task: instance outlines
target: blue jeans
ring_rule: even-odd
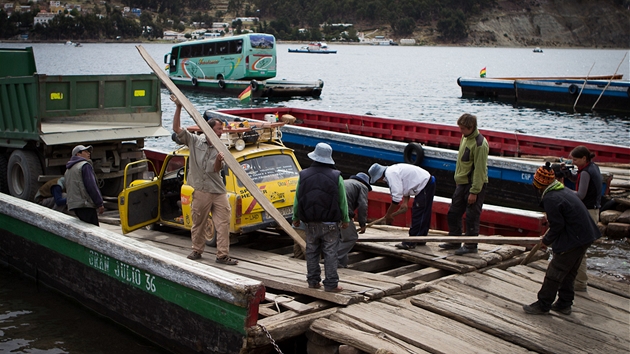
[[[451,205],[447,214],[447,218],[449,230],[449,235],[454,236],[462,236],[462,216],[466,213],[466,221],[465,223],[466,229],[465,236],[479,236],[479,231],[480,217],[487,188],[485,183],[477,197],[475,204],[468,204],[468,198],[471,184],[457,185],[452,198]],[[478,246],[476,243],[466,243],[465,246],[473,248]]]
[[[307,263],[307,281],[309,285],[317,285],[321,280],[321,268],[319,263],[321,254],[324,253],[325,279],[323,283],[326,290],[331,290],[337,288],[339,279],[337,271],[338,263],[337,252],[340,239],[340,228],[338,224],[326,224],[319,222],[306,223],[306,249],[305,256]]]

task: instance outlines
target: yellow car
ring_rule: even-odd
[[[188,161],[189,151],[186,146],[166,155],[159,175],[151,180],[135,180],[119,194],[118,201],[122,230],[126,233],[148,225],[163,225],[190,230],[192,226],[191,207],[193,188],[187,184]],[[261,133],[260,137],[266,137],[263,141],[259,140],[243,145],[242,134],[225,133],[222,138],[235,158],[262,192],[290,223],[292,218],[293,204],[299,175],[300,167],[292,149],[285,147],[279,140],[280,132],[271,132],[271,140],[268,133]],[[232,212],[230,223],[230,233],[236,235],[250,232],[269,227],[277,227],[276,221],[266,212],[237,178],[227,165],[222,172]],[[206,241],[209,246],[216,246],[216,235],[213,230],[211,240]],[[128,164],[143,163],[153,163],[146,159]]]

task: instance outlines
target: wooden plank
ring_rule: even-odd
[[[293,298],[286,295],[277,295],[266,291],[265,296],[265,300],[272,302],[286,308],[294,311],[301,314],[301,313],[310,312],[313,310],[312,306],[307,305],[294,300]]]
[[[428,267],[423,269],[399,276],[396,278],[404,280],[415,282],[425,282],[430,281],[441,278],[447,275],[451,274],[451,272],[441,269],[430,267]]]
[[[587,327],[587,331],[597,331],[621,338],[628,338],[628,329],[630,325],[630,317],[627,312],[623,312],[585,297],[577,297],[574,302],[572,314],[568,317],[551,311],[550,315],[558,315],[564,320],[578,325]],[[441,282],[439,287],[447,287],[455,291],[466,291],[468,295],[473,295],[491,301],[500,299],[497,307],[509,307],[508,303],[516,302],[522,304],[527,304],[535,301],[539,286],[533,288],[526,288],[498,280],[489,282],[486,276],[476,276],[476,283],[470,281],[465,284],[460,281],[465,277],[453,278],[447,282]],[[466,277],[470,280],[474,277]],[[493,295],[488,297],[488,293]]]
[[[513,302],[501,299],[489,293],[463,286],[459,288],[449,287],[437,284],[434,291],[413,297],[411,301],[414,305],[451,318],[470,326],[520,345],[528,349],[542,353],[603,353],[618,352],[621,348],[629,346],[628,340],[614,335],[594,330],[583,325],[566,321],[565,316],[553,313],[545,316],[525,314],[522,309],[523,303]]]
[[[630,298],[630,284],[616,281],[612,281],[595,275],[589,274],[588,285],[589,287],[593,287],[626,298]],[[535,262],[530,264],[531,267],[545,272],[547,267],[548,262]]]
[[[246,172],[235,159],[221,140],[213,131],[198,111],[188,99],[171,80],[168,76],[141,45],[135,46],[143,58],[149,66],[170,92],[175,95],[184,108],[216,149],[224,155],[224,160],[228,166],[236,176],[269,215],[273,217],[280,227],[304,250],[305,248],[305,240],[298,235],[284,217],[263,194]]]
[[[630,318],[629,314],[630,308],[630,300],[626,300],[622,297],[617,299],[613,294],[603,293],[583,296],[578,291],[574,300],[574,308],[573,312],[576,318],[582,317],[582,312],[586,316],[591,316],[598,317],[602,316],[612,320],[621,322],[622,324],[629,325]],[[512,284],[520,288],[527,297],[521,301],[527,303],[527,301],[532,302],[541,286],[541,284],[509,271],[494,270],[482,273],[483,274]],[[611,308],[606,309],[602,309],[602,305],[606,305]],[[588,323],[595,319],[586,319]]]
[[[366,333],[377,335],[382,338],[386,339],[400,346],[407,351],[402,352],[406,354],[410,353],[419,354],[429,353],[421,349],[403,341],[399,339],[372,327],[365,323],[358,321],[353,318],[342,313],[337,312],[329,317],[330,320],[340,323],[342,323],[348,326],[359,330]]]
[[[594,288],[589,288],[587,292],[575,292],[575,302],[579,298],[587,298],[610,306],[626,312],[630,312],[630,299],[610,293]],[[544,280],[545,272],[525,266],[517,266],[509,268],[509,271],[537,282],[540,286]]]
[[[459,273],[471,272],[477,269],[473,266],[454,263],[443,259],[437,260],[433,260],[434,256],[429,256],[416,252],[411,252],[407,251],[403,252],[392,247],[374,243],[357,243],[354,248],[357,249],[372,253],[392,256],[404,259],[410,262],[447,270]]]
[[[265,304],[260,304],[259,307],[258,312],[260,316],[264,317],[268,317],[277,315],[279,313],[275,305],[275,303],[267,303]]]
[[[271,316],[260,320],[257,322],[265,326],[274,326],[274,323],[278,323],[283,322],[296,317],[303,315],[291,310],[290,310],[279,313],[276,312],[276,316]],[[322,300],[317,300],[306,304],[311,307],[313,312],[319,311],[331,308],[334,304],[330,302]]]
[[[259,325],[263,325],[267,330],[275,341],[278,342],[301,335],[307,331],[312,322],[319,318],[324,318],[329,316],[337,311],[337,307],[290,318],[283,321],[264,321],[272,318],[267,318],[258,322]],[[248,337],[248,342],[247,347],[258,347],[266,345],[270,343],[260,326],[255,326],[248,331],[252,334]]]
[[[316,319],[311,325],[309,329],[325,337],[351,346],[368,353],[383,353],[384,349],[388,353],[403,353],[408,350],[377,335],[368,333],[355,329],[344,324],[332,321],[324,318]]]
[[[469,243],[507,244],[520,245],[533,245],[539,243],[541,239],[540,237],[528,237],[494,236],[483,236],[469,237],[463,236],[459,237],[453,236],[420,236],[416,237],[402,236],[375,235],[369,234],[360,235],[360,236],[357,242],[397,242],[410,241],[433,242],[449,242],[458,243],[462,242]]]
[[[383,332],[388,336],[392,336],[428,352],[449,353],[522,353],[527,352],[517,346],[445,317],[388,298],[381,301],[357,304],[339,310],[340,314],[346,315],[358,322],[362,322]]]

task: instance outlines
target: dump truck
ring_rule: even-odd
[[[109,75],[47,75],[38,73],[32,47],[16,49],[0,48],[0,191],[25,200],[32,200],[40,185],[51,179],[62,176],[74,145],[93,146],[91,157],[101,192],[105,196],[116,197],[123,188],[125,168],[127,164],[144,158],[143,150],[145,138],[152,137],[168,136],[169,132],[162,127],[160,85],[158,78],[153,74]],[[126,172],[133,176],[139,176],[148,169],[146,164],[137,164]]]

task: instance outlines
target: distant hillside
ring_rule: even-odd
[[[470,22],[469,27],[469,35],[465,44],[477,46],[534,46],[589,47],[630,48],[630,9],[621,7],[618,2],[607,0],[537,0],[531,1],[507,0],[498,2],[498,6]]]

